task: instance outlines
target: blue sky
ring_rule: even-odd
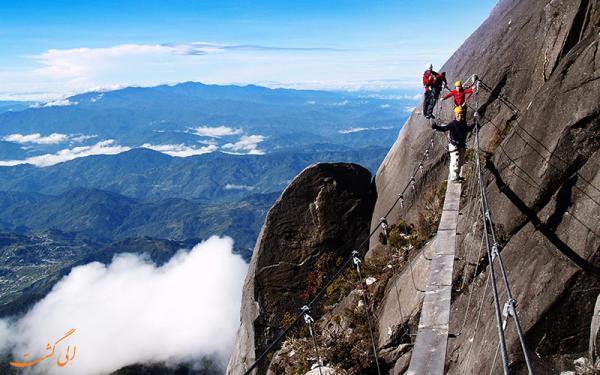
[[[335,89],[380,89],[418,86],[418,76],[427,61],[439,66],[485,19],[495,4],[492,0],[466,1],[409,1],[401,0],[363,1],[347,0],[243,1],[155,0],[51,1],[12,0],[0,2],[0,83],[0,98],[51,99],[89,90],[134,85],[151,85],[191,80],[212,83],[264,84],[270,86]]]

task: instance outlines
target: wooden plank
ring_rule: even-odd
[[[446,271],[453,268],[454,256],[453,254],[443,255],[439,255],[434,256],[431,263],[427,285],[427,287],[432,286],[450,286],[452,282],[452,274]]]
[[[451,297],[451,291],[452,277],[456,244],[456,229],[458,220],[459,204],[461,189],[460,184],[449,182],[445,198],[444,208],[439,226],[427,282],[416,341],[412,353],[411,360],[407,374],[415,374],[440,375],[444,373],[447,344]]]
[[[442,214],[438,228],[438,232],[441,231],[455,231],[456,229],[458,217],[458,211],[442,211]]]
[[[448,199],[450,200],[445,200],[443,208],[444,211],[458,211],[459,209],[459,207],[460,199]]]
[[[415,343],[415,348],[412,353],[410,365],[406,373],[408,375],[435,375],[444,373],[445,365],[445,357],[447,346],[447,337],[448,333],[447,329],[427,328],[420,328]],[[418,347],[423,348],[428,348],[425,350],[414,350]]]
[[[433,255],[454,255],[455,253],[454,245],[456,240],[456,232],[451,230],[445,231],[438,231],[436,238],[436,246],[433,247],[432,251]]]
[[[445,309],[445,304],[450,302],[451,294],[451,286],[440,286],[426,292],[423,302],[423,306],[419,324],[419,328],[448,328],[449,314],[449,309]]]
[[[446,211],[450,210],[454,211],[458,211],[459,207],[461,191],[461,183],[448,182],[444,203],[443,210]]]

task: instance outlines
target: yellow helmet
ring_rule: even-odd
[[[461,106],[456,106],[454,109],[454,113],[456,114],[460,114],[464,113],[464,108]]]
[[[455,82],[455,87],[462,87],[462,83],[460,80],[458,81]]]

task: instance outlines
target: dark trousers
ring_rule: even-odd
[[[433,111],[438,99],[439,99],[439,91],[434,88],[430,90],[425,92],[423,106],[423,114],[427,117],[433,114]]]

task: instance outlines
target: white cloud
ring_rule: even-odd
[[[381,107],[379,108],[389,108],[392,106],[389,104],[383,104],[379,106]]]
[[[29,106],[29,108],[45,108],[59,106],[68,106],[80,104],[77,102],[72,102],[68,99],[59,99],[57,100],[56,100],[44,103],[36,103]]]
[[[71,328],[77,330],[56,346],[54,356],[29,368],[35,374],[105,374],[135,363],[163,363],[198,362],[201,358],[211,357],[223,366],[230,354],[239,320],[239,304],[247,266],[241,258],[231,253],[233,242],[230,238],[211,237],[188,252],[180,251],[167,263],[159,267],[142,257],[132,254],[122,254],[115,257],[109,266],[96,262],[73,268],[70,273],[54,286],[51,292],[18,321],[0,320],[0,349],[7,348],[12,352],[14,361],[22,360],[21,354],[29,352],[33,360],[47,353],[45,349],[48,342],[53,344]],[[57,367],[57,357],[65,353],[67,345],[72,348],[76,346],[76,356],[64,367]]]
[[[91,139],[98,137],[97,135],[72,135],[74,136],[70,136],[70,140],[76,142],[80,143],[85,141]]]
[[[193,133],[199,136],[212,137],[216,138],[233,135],[237,135],[242,133],[242,129],[236,129],[228,127],[223,126],[213,127],[202,126],[191,129]]]
[[[224,187],[225,190],[247,190],[249,191],[254,189],[254,187],[252,186],[246,185],[230,184],[226,184]]]
[[[412,113],[415,109],[417,107],[407,107],[403,109],[403,112],[408,113]]]
[[[176,144],[154,145],[148,143],[144,143],[141,147],[151,149],[171,156],[178,157],[186,157],[195,155],[199,155],[214,152],[219,148],[215,145],[210,145],[202,147],[193,147],[187,146],[183,144]]]
[[[43,136],[39,133],[34,133],[25,135],[16,133],[17,134],[11,134],[3,137],[2,140],[16,143],[23,144],[30,143],[43,145],[65,143],[63,142],[71,141],[80,143],[86,140],[97,137],[97,135],[85,135],[81,134],[75,135],[69,135],[58,133],[53,133],[47,136]]]
[[[41,107],[67,106],[68,106],[80,104],[77,102],[72,102],[68,99],[65,99],[61,100],[57,100],[46,103]]]
[[[36,133],[25,135],[20,134],[11,134],[4,137],[2,139],[9,142],[13,142],[23,144],[27,143],[42,144],[56,144],[64,142],[68,140],[69,136],[65,134],[57,133],[53,133],[47,136],[43,136],[39,133]]]
[[[97,102],[97,101],[102,99],[104,95],[104,93],[101,93],[96,96],[91,98],[90,97],[90,102]]]
[[[369,130],[369,128],[366,128],[362,127],[360,128],[351,128],[343,130],[340,130],[339,133],[344,134],[346,134],[358,132]]]
[[[383,127],[367,128],[361,127],[359,128],[351,128],[338,131],[341,134],[348,134],[358,132],[368,131],[377,130],[386,130],[393,129],[393,127]]]
[[[331,105],[335,106],[345,106],[349,104],[350,102],[348,100],[344,100],[340,102],[336,102]]]
[[[12,160],[0,161],[0,166],[13,166],[21,164],[31,164],[40,167],[45,167],[82,157],[94,155],[108,154],[108,155],[121,153],[129,150],[129,147],[114,145],[114,139],[101,141],[91,146],[82,146],[69,149],[63,149],[54,154],[45,154],[31,157],[21,160]]]
[[[242,136],[238,142],[223,144],[222,149],[226,150],[231,153],[245,154],[258,155],[263,155],[264,151],[258,149],[258,144],[266,139],[266,137],[259,135],[251,135],[247,136]]]

